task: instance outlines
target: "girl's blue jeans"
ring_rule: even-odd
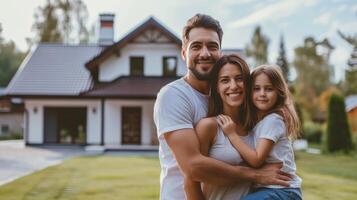
[[[242,200],[302,200],[302,194],[300,188],[259,188],[253,192],[242,198]]]

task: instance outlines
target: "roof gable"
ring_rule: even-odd
[[[120,40],[112,45],[106,48],[99,54],[86,63],[86,67],[91,71],[97,67],[103,61],[113,54],[119,54],[120,49],[129,43],[174,43],[181,47],[181,40],[174,34],[152,17],[149,18],[149,19],[139,26],[132,31]]]

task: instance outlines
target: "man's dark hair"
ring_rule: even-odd
[[[189,34],[192,29],[195,28],[200,28],[198,27],[209,29],[217,32],[219,39],[220,45],[221,45],[223,33],[223,31],[220,25],[219,21],[218,21],[210,16],[209,15],[201,14],[197,14],[188,20],[186,25],[183,29],[182,40],[183,38],[183,46],[186,46],[189,38]]]

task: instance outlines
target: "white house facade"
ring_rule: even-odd
[[[24,131],[26,144],[31,145],[53,144],[88,145],[101,145],[109,149],[132,147],[157,147],[157,138],[155,126],[153,120],[153,108],[157,92],[166,84],[183,76],[186,72],[185,62],[181,59],[181,40],[152,17],[147,20],[117,42],[113,43],[113,30],[114,14],[102,14],[99,43],[95,45],[40,44],[31,51],[8,86],[6,94],[11,97],[22,97],[25,107]]]

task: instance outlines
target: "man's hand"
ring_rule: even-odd
[[[288,182],[292,180],[291,175],[284,172],[280,170],[282,166],[282,163],[278,163],[274,164],[266,164],[261,168],[256,170],[256,177],[255,182],[262,185],[279,185],[287,187],[289,187],[289,183]]]

